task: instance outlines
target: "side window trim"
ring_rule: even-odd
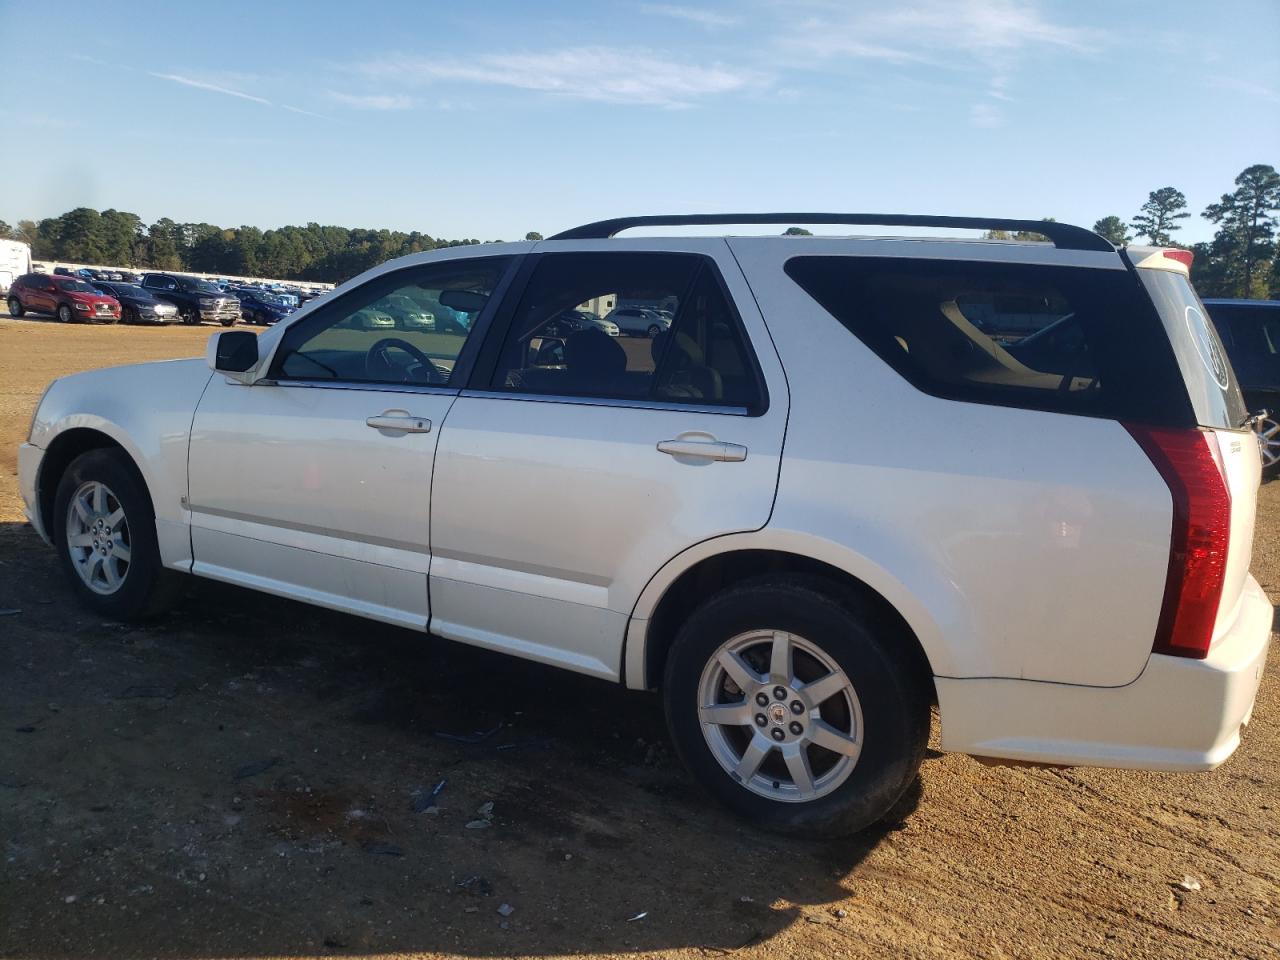
[[[493,384],[501,358],[501,354],[517,311],[539,263],[547,256],[568,256],[597,250],[532,253],[523,256],[517,276],[514,272],[501,309],[486,335],[484,347],[464,389],[465,395],[597,406],[607,406],[714,413],[742,416],[763,416],[769,408],[769,392],[755,349],[736,302],[714,257],[705,253],[694,253],[699,263],[690,281],[690,290],[695,287],[703,271],[708,269],[728,309],[736,333],[745,352],[744,358],[750,367],[757,396],[757,403],[750,406],[727,404],[703,404],[658,399],[648,396],[641,398],[621,398],[553,395],[499,388]],[[653,385],[657,384],[659,366],[655,364]]]
[[[305,385],[320,388],[381,390],[393,389],[397,392],[440,392],[456,394],[467,381],[481,341],[485,339],[488,327],[524,255],[495,255],[453,258],[410,265],[379,275],[347,291],[339,297],[328,300],[313,311],[290,322],[277,344],[270,362],[267,379],[278,385]],[[488,259],[493,256],[508,256],[513,261],[508,264],[472,328],[454,365],[457,383],[446,385],[389,384],[343,379],[318,379],[284,375],[282,368],[288,354],[284,347],[291,329],[316,317],[327,317],[351,302],[372,282],[380,282],[430,265],[463,262],[472,259]],[[407,387],[404,391],[394,388]]]

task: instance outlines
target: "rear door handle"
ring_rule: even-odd
[[[407,413],[388,411],[380,415],[366,418],[366,425],[379,430],[394,431],[405,433],[428,433],[431,429],[431,420],[412,416]]]
[[[657,444],[657,451],[676,457],[685,457],[723,462],[740,462],[745,460],[748,452],[746,446],[714,440],[674,439],[662,441]]]

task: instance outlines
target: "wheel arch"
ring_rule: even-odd
[[[154,515],[154,503],[151,499],[151,489],[136,452],[131,450],[119,439],[99,426],[73,426],[59,432],[48,445],[41,460],[36,482],[36,492],[41,524],[52,538],[53,534],[52,524],[54,501],[58,486],[67,469],[76,458],[87,452],[97,449],[115,449],[123,453],[141,481],[143,490]]]
[[[694,608],[714,592],[747,579],[773,573],[806,573],[829,581],[834,592],[854,593],[896,626],[917,657],[923,675],[932,687],[933,676],[948,674],[952,657],[942,641],[942,631],[930,611],[887,571],[862,556],[824,539],[764,530],[751,534],[725,536],[696,545],[673,559],[651,579],[638,600],[629,623],[623,658],[626,685],[640,690],[656,687],[665,664],[666,656],[680,624]]]

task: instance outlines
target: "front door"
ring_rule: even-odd
[[[457,394],[472,328],[511,258],[448,259],[384,273],[301,317],[283,333],[267,379],[247,387],[215,375],[198,407],[193,425],[189,463],[189,505],[192,529],[193,572],[423,630],[429,615],[427,586],[430,552],[429,505],[432,468],[441,426]],[[460,309],[443,305],[448,291],[469,299]]]
[[[627,622],[642,589],[655,572],[684,549],[711,537],[761,528],[769,518],[776,487],[788,400],[778,362],[746,286],[723,241],[661,241],[665,253],[612,239],[590,251],[573,252],[570,241],[540,244],[527,284],[505,316],[506,334],[489,370],[480,367],[449,413],[437,451],[432,503],[431,632],[607,678],[618,679]],[[672,312],[671,329],[656,336],[610,336],[588,315],[593,302]]]

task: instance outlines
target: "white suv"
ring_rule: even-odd
[[[1252,709],[1273,622],[1270,603],[1248,572],[1261,460],[1231,368],[1189,282],[1185,252],[1114,247],[1069,224],[976,219],[788,214],[639,218],[588,225],[547,241],[450,248],[382,264],[266,331],[215,334],[207,359],[158,363],[67,376],[49,386],[20,453],[20,484],[32,525],[58,550],[76,593],[100,615],[133,619],[163,608],[181,572],[230,582],[663,693],[672,740],[697,779],[732,808],[769,828],[822,837],[855,831],[882,817],[915,778],[937,703],[943,749],[1018,761],[1186,771],[1211,769],[1231,755]],[[796,237],[612,238],[629,225],[750,222],[885,224],[1040,231],[1051,243]],[[676,303],[671,328],[646,341],[577,328],[548,347],[547,323],[598,296]],[[467,315],[451,332],[352,323],[369,306],[399,293]]]

